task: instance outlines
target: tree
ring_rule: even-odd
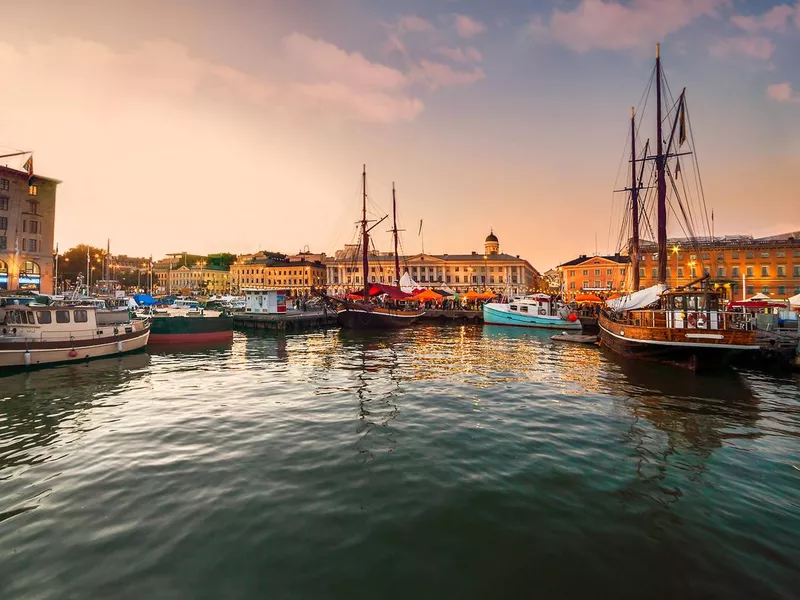
[[[228,267],[236,261],[236,255],[229,253],[223,252],[221,253],[209,254],[207,258],[209,266]]]
[[[264,250],[260,251],[269,259],[279,260],[283,260],[283,261],[287,260],[287,255],[283,253]]]
[[[90,268],[95,267],[92,277],[94,278],[102,267],[103,263],[103,259],[106,253],[104,249],[83,244],[78,245],[59,255],[58,260],[58,274],[60,279],[74,283],[80,275],[86,276],[87,268],[87,251],[88,249],[89,264]]]

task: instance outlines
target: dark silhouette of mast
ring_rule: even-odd
[[[400,279],[399,266],[398,243],[398,234],[396,214],[396,204],[395,185],[393,181],[392,195],[393,197],[393,229],[392,229],[394,245],[395,280],[399,283]]]
[[[664,152],[662,136],[662,80],[660,54],[660,44],[656,45],[656,82],[657,144],[656,166],[657,176],[657,232],[658,254],[658,277],[659,283],[666,284],[667,253],[666,232],[666,179],[665,175],[666,165],[666,157]]]
[[[364,293],[363,297],[365,302],[369,300],[368,263],[368,257],[369,235],[367,227],[366,206],[366,176],[365,165],[363,165],[362,178],[362,184],[363,192],[362,197],[363,201],[361,227],[362,225],[362,264],[364,284]]]
[[[636,145],[635,116],[635,108],[631,107],[631,192],[632,214],[632,247],[633,291],[638,291],[640,284],[639,261],[639,227],[638,192],[636,169]]]

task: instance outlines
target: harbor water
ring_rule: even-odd
[[[331,331],[292,335],[239,332],[228,346],[159,351],[0,377],[0,599],[272,598],[797,598],[800,582],[800,377],[747,372],[702,377],[668,367],[628,362],[597,348],[550,342],[551,331],[472,326],[421,326],[380,334]]]

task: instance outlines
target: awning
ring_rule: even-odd
[[[653,304],[658,301],[660,295],[668,289],[666,285],[659,284],[613,300],[606,301],[607,306],[612,310],[617,311],[626,311],[640,309]]]
[[[728,308],[740,307],[747,309],[781,308],[786,308],[787,304],[783,302],[769,302],[756,300],[756,301],[747,300],[745,301],[739,301],[728,303]]]
[[[575,302],[582,303],[602,303],[603,300],[597,296],[593,294],[577,294],[575,297]]]
[[[147,294],[134,294],[133,299],[137,305],[142,306],[152,306],[157,304],[157,302],[151,295]]]
[[[431,300],[436,301],[440,300],[444,297],[437,293],[432,290],[425,290],[418,294],[413,297],[414,300],[419,300],[424,301]]]

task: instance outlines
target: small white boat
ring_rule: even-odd
[[[594,344],[598,342],[599,336],[597,335],[575,334],[571,334],[565,331],[560,334],[553,335],[550,339],[554,341],[557,341],[586,344]]]
[[[567,306],[554,302],[548,294],[535,294],[530,296],[518,297],[506,303],[488,303],[483,306],[484,323],[491,325],[510,325],[543,328],[581,330],[582,326],[577,314]]]
[[[142,320],[129,320],[125,323],[110,325],[98,324],[94,306],[18,306],[7,307],[0,333],[0,368],[21,367],[72,362],[122,354],[142,349],[146,346],[150,332],[150,323]]]

